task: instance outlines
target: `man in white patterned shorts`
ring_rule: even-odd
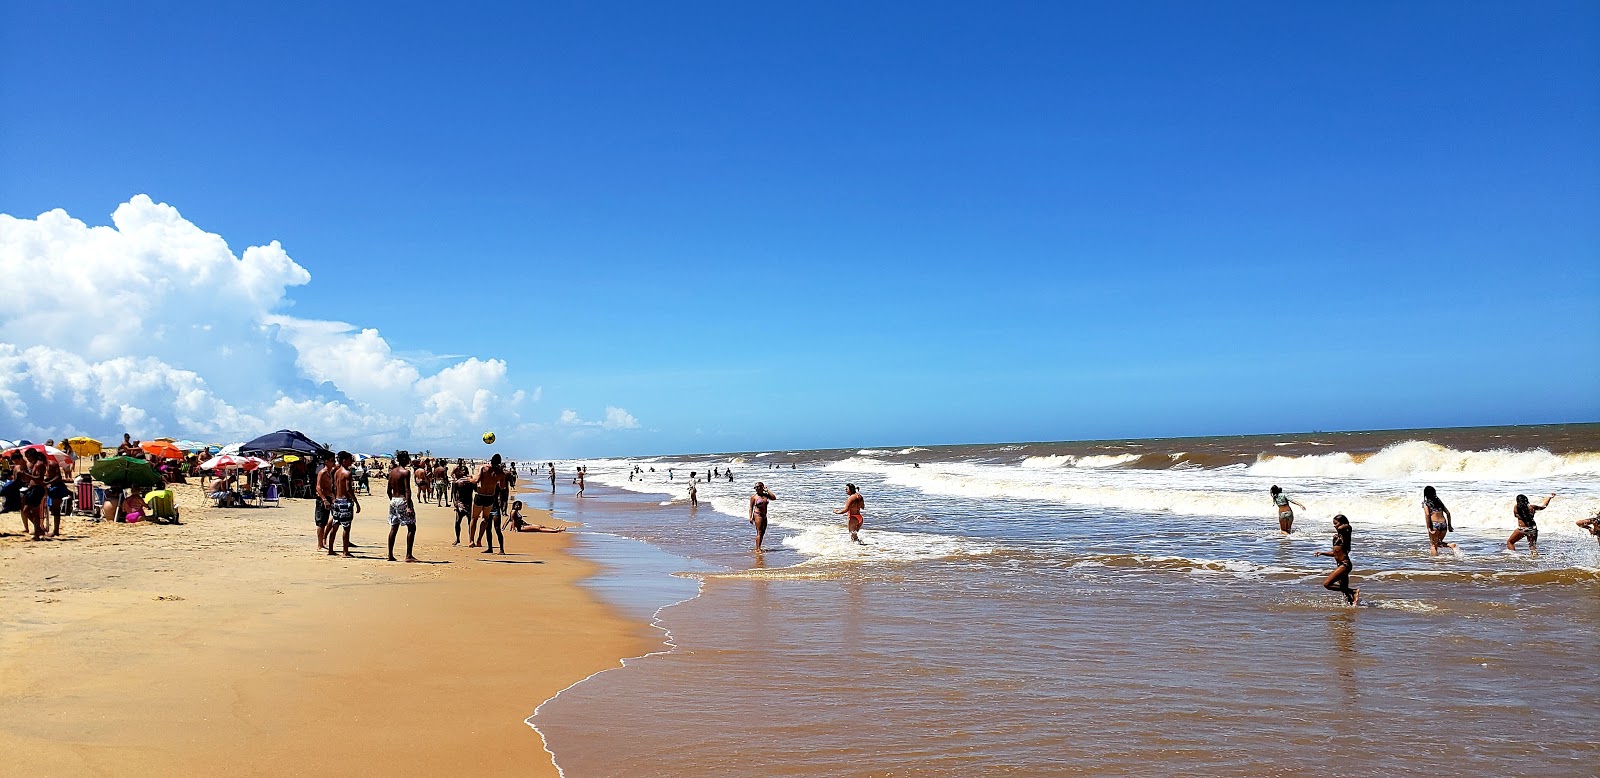
[[[416,525],[415,510],[411,487],[410,457],[408,451],[398,451],[396,457],[396,462],[391,468],[388,476],[389,516],[388,561],[396,561],[394,554],[395,539],[400,525],[406,525],[407,531],[405,562],[418,562],[413,553]]]

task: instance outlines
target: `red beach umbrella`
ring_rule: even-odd
[[[0,456],[9,457],[14,453],[19,453],[34,450],[42,451],[46,456],[56,460],[59,464],[66,465],[72,463],[72,457],[64,452],[54,447],[41,444],[34,444],[25,446],[14,447],[0,452]]]
[[[212,458],[200,464],[200,469],[205,470],[232,469],[236,468],[249,471],[258,467],[260,463],[256,458],[227,455]]]

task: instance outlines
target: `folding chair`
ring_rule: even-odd
[[[92,482],[79,480],[76,484],[75,513],[79,515],[96,515],[103,495],[97,500],[97,491]]]
[[[273,482],[269,482],[266,486],[264,491],[260,499],[260,504],[271,502],[277,507],[281,507],[281,502],[278,483]]]

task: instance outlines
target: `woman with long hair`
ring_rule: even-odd
[[[1453,530],[1453,521],[1449,510],[1438,496],[1434,487],[1430,485],[1424,488],[1422,504],[1424,508],[1425,525],[1430,545],[1430,553],[1436,556],[1441,546],[1448,546],[1453,551],[1457,550],[1457,544],[1445,542],[1447,534]]]
[[[1556,493],[1551,493],[1540,506],[1531,504],[1527,496],[1520,494],[1516,496],[1513,514],[1517,524],[1506,545],[1508,551],[1515,550],[1515,543],[1519,540],[1526,538],[1531,555],[1537,555],[1538,528],[1535,519],[1535,513],[1548,507]]]
[[[1315,555],[1332,557],[1336,563],[1336,568],[1325,580],[1322,586],[1331,591],[1338,591],[1344,595],[1348,604],[1354,605],[1359,604],[1359,588],[1353,589],[1349,586],[1349,576],[1354,566],[1349,555],[1352,542],[1353,529],[1349,521],[1342,513],[1333,517],[1334,530],[1331,549]]]
[[[1291,504],[1305,510],[1305,506],[1289,498],[1278,485],[1273,485],[1270,489],[1270,493],[1277,508],[1280,531],[1284,534],[1291,534],[1294,517],[1294,513]]]

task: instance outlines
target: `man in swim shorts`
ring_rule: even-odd
[[[329,555],[334,555],[333,541],[342,526],[343,532],[343,557],[353,557],[350,551],[350,533],[355,513],[359,513],[361,509],[353,488],[353,478],[349,468],[354,461],[352,453],[341,450],[337,456],[337,464],[332,470],[333,487],[329,529],[327,541]]]
[[[487,523],[496,520],[490,515],[497,510],[499,502],[499,493],[505,483],[505,475],[503,469],[501,456],[497,453],[492,456],[490,462],[481,466],[473,482],[476,493],[472,499],[472,511],[469,523],[469,538],[472,542],[469,547],[478,547],[477,536],[480,521]],[[501,552],[504,553],[503,538]]]
[[[863,524],[862,512],[864,508],[864,497],[858,493],[857,488],[853,483],[846,483],[847,502],[843,509],[835,510],[834,514],[847,514],[847,525],[853,542],[865,544],[859,538],[858,534]]]
[[[317,528],[318,550],[332,544],[324,543],[327,539],[329,519],[333,502],[333,461],[325,459],[319,462],[320,466],[315,475],[315,505],[314,522]],[[224,496],[217,493],[217,488],[221,488],[222,480],[219,478],[211,496],[219,500]]]
[[[416,562],[413,553],[416,528],[415,509],[412,494],[411,484],[410,455],[406,450],[397,452],[395,464],[391,467],[387,479],[387,494],[390,500],[389,511],[388,561],[396,561],[394,555],[394,545],[399,526],[404,525],[407,529],[405,562]]]

